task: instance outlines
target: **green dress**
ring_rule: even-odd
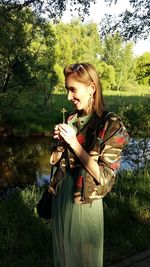
[[[76,172],[67,172],[63,180],[59,185],[57,195],[53,197],[52,210],[52,237],[53,245],[54,267],[103,267],[103,207],[102,200],[95,200],[90,204],[77,204],[73,203],[73,195],[74,181],[76,176]],[[78,127],[81,129],[90,120],[92,113],[90,115],[78,118]],[[68,123],[74,127],[75,117]]]

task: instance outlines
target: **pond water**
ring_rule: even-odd
[[[35,137],[33,138],[6,138],[0,140],[0,188],[10,186],[14,186],[23,187],[27,185],[36,183],[39,184],[43,183],[49,178],[50,168],[49,160],[50,150],[50,139],[46,137],[42,138]]]
[[[37,137],[31,138],[4,138],[0,140],[0,189],[11,186],[19,187],[23,188],[27,185],[35,184],[41,185],[49,181],[50,169],[49,159],[50,153],[50,146],[51,142],[50,138],[46,137],[41,138]],[[139,168],[145,165],[150,159],[150,140],[143,139],[139,140],[132,139],[124,151],[121,163],[121,170],[132,169]]]

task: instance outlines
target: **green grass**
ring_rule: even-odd
[[[112,111],[118,114],[123,120],[131,136],[142,137],[148,137],[150,130],[150,115],[149,117],[150,111],[149,103],[150,97],[150,87],[137,86],[131,91],[115,91],[109,90],[104,91],[104,98],[107,110]],[[53,125],[61,121],[62,121],[62,115],[61,110],[64,106],[68,110],[68,114],[72,109],[72,105],[67,99],[67,95],[62,93],[63,92],[59,92],[52,95],[52,99],[51,103],[53,111],[53,115],[50,118],[50,124],[53,128]]]
[[[18,192],[14,194],[6,201],[0,202],[0,266],[5,267],[44,267],[52,266],[52,254],[51,231],[51,225],[44,222],[37,217],[34,213],[34,207],[37,197],[34,190],[34,187],[30,188]]]
[[[129,96],[129,93],[124,92],[120,92],[119,96],[117,91],[109,91],[111,92],[106,91],[104,95],[107,110],[114,112],[120,116],[122,118],[125,125],[130,135],[130,136],[143,137],[147,137],[149,136],[150,128],[150,112],[149,97],[146,95],[141,95],[138,91],[138,94]],[[56,94],[58,95],[53,95],[52,104],[53,110],[53,114],[54,115],[50,116],[50,120],[51,130],[53,127],[53,125],[62,121],[62,116],[61,109],[64,107],[70,112],[72,109],[71,103],[68,101],[66,95],[60,94]]]
[[[122,96],[147,96],[149,95],[150,97],[150,88],[149,86],[139,85],[136,84],[134,87],[133,85],[131,89],[126,91],[112,90],[106,90],[104,91],[104,95]]]
[[[150,199],[150,169],[146,168],[132,172],[120,172],[117,177],[116,183],[111,193],[104,198],[105,231],[104,252],[104,261],[106,266],[111,263],[118,262],[124,258],[150,248],[150,242],[149,238],[150,234],[150,211],[149,207]],[[34,211],[34,208],[41,194],[41,190],[34,185],[28,187],[24,190],[20,190],[15,193],[6,201],[0,201],[0,266],[7,267],[53,267],[51,233],[51,224],[44,221],[37,217]]]
[[[28,107],[22,106],[17,110],[9,109],[4,112],[6,112],[4,121],[4,123],[2,119],[1,123],[9,126],[15,136],[25,136],[36,135],[40,134],[41,136],[45,135],[48,136],[50,135],[55,124],[62,122],[62,116],[61,109],[64,107],[70,112],[73,108],[71,104],[67,99],[67,94],[63,92],[53,92],[50,99],[48,103],[43,106],[35,106],[36,98],[33,100],[35,103],[29,103]],[[131,91],[104,91],[104,97],[106,105],[107,110],[112,111],[116,113],[121,116],[129,132],[132,136],[145,137],[149,137],[150,125],[150,117],[149,119],[150,109],[149,105],[150,87],[140,87],[135,86]]]
[[[107,196],[104,200],[105,220],[105,258],[107,263],[117,262],[126,257],[130,256],[147,249],[150,248],[150,242],[149,238],[150,234],[150,211],[149,207],[150,199],[150,171],[147,168],[132,172],[120,172],[118,175],[115,186],[111,194]]]

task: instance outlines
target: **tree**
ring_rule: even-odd
[[[126,10],[123,12],[117,17],[110,16],[110,15],[106,16],[103,26],[102,33],[106,32],[113,33],[116,31],[120,32],[121,36],[123,36],[125,40],[130,40],[132,39],[136,41],[137,39],[146,38],[149,36],[150,30],[150,1],[148,0],[129,0],[130,6],[131,6],[130,10]],[[106,0],[104,1],[108,3],[109,3],[111,6],[114,1],[114,0]],[[114,2],[117,3],[117,0]]]
[[[55,43],[55,37],[52,28],[48,23],[38,18],[30,8],[25,8],[19,11],[18,9],[7,11],[4,6],[0,6],[0,26],[1,24],[0,33],[0,77],[1,81],[0,88],[0,99],[1,103],[0,108],[1,108],[0,112],[3,119],[8,111],[8,109],[13,109],[24,108],[28,105],[31,106],[44,104],[48,99],[52,90],[57,82],[57,77],[54,71],[55,57],[55,51],[54,47]],[[34,100],[36,95],[36,100]]]
[[[150,85],[150,77],[149,79],[150,73],[150,53],[148,52],[145,53],[141,56],[137,58],[136,65],[136,77],[137,81],[141,84]]]
[[[117,33],[116,32],[113,36],[109,35],[105,37],[103,44],[103,50],[102,59],[105,63],[114,67],[115,72],[116,80],[115,80],[117,88],[119,89],[121,85],[122,85],[128,80],[134,80],[134,60],[132,48],[132,43],[124,43],[122,37]]]
[[[8,11],[14,9],[12,10],[16,9],[21,10],[26,7],[32,7],[32,8],[40,17],[41,15],[42,14],[46,14],[50,17],[49,18],[57,20],[57,19],[61,17],[63,13],[66,9],[67,3],[68,5],[68,0],[44,0],[46,1],[40,0],[1,0],[1,4],[6,6]],[[70,0],[70,9],[71,13],[73,10],[78,10],[78,14],[83,18],[84,14],[87,13],[88,15],[89,11],[90,5],[92,2],[95,3],[95,0]]]
[[[57,63],[55,64],[55,68],[56,72],[58,75],[59,79],[59,83],[57,84],[57,88],[60,89],[60,88],[64,88],[64,83],[63,70],[64,66],[72,63],[72,64],[76,62],[90,62],[95,65],[96,65],[97,61],[97,55],[101,53],[101,48],[102,46],[101,41],[98,30],[97,24],[91,22],[87,23],[82,23],[78,20],[73,20],[69,23],[65,23],[67,24],[61,22],[58,24],[54,25],[55,29],[56,40],[55,51],[57,59]]]
[[[106,64],[104,61],[99,61],[99,62],[96,66],[97,71],[100,78],[103,90],[109,90],[116,85],[116,76],[115,71],[113,66],[111,65]]]
[[[0,114],[1,124],[11,124],[10,120],[15,118],[15,123],[18,123],[19,117],[21,122],[27,126],[29,121],[35,121],[35,116],[39,118],[40,116],[42,105],[47,103],[51,94],[51,93],[57,82],[57,75],[54,66],[56,61],[55,50],[56,39],[51,25],[48,19],[53,19],[54,22],[58,21],[66,7],[68,0],[54,0],[1,0],[0,3],[0,55],[0,78],[1,82],[0,87]],[[71,0],[71,8],[72,10],[77,8],[79,15],[83,18],[84,13],[88,13],[90,5],[95,0]],[[60,66],[55,66],[56,70],[60,70]],[[40,122],[43,121],[43,116]],[[37,106],[39,107],[37,113]]]

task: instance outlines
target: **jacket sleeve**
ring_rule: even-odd
[[[115,177],[116,170],[120,167],[121,153],[124,147],[128,142],[129,140],[129,136],[126,129],[123,124],[121,120],[117,115],[113,115],[111,118],[106,121],[104,128],[100,131],[98,136],[97,138],[98,156],[97,161],[99,165],[100,170],[100,174],[99,181],[95,180],[98,184],[105,185],[111,181],[111,179]]]

